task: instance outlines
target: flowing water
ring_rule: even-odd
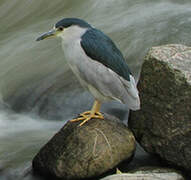
[[[65,63],[59,39],[52,39],[36,43],[35,39],[42,33],[53,27],[54,23],[63,17],[78,17],[86,20],[91,24],[100,29],[110,36],[116,43],[123,53],[136,79],[138,79],[144,56],[150,47],[170,43],[179,43],[187,45],[191,44],[190,32],[191,28],[191,4],[190,0],[141,0],[56,0],[52,1],[42,0],[35,1],[29,0],[1,0],[0,3],[0,179],[28,179],[35,180],[38,179],[29,175],[23,176],[31,164],[31,160],[38,151],[51,137],[56,132],[63,126],[66,121],[81,112],[90,108],[93,100],[91,95],[83,90]],[[127,106],[112,102],[103,105],[102,111],[114,114],[127,122]]]

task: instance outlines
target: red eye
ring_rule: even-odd
[[[63,27],[59,27],[58,29],[59,31],[63,31],[64,28]]]

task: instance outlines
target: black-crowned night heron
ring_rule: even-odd
[[[95,97],[95,101],[91,111],[88,111],[81,114],[79,118],[70,120],[74,122],[77,121],[82,120],[81,126],[90,119],[95,118],[103,119],[103,115],[100,113],[100,109],[101,103],[110,100],[116,100],[122,103],[127,104],[129,109],[134,110],[138,110],[140,107],[140,101],[135,81],[122,54],[109,37],[99,30],[95,29],[89,24],[83,20],[75,18],[64,18],[56,23],[53,29],[41,35],[37,40],[38,41],[51,37],[61,37],[62,41],[62,45],[64,52],[65,57],[70,67],[80,82],[83,87],[91,92],[91,94]]]

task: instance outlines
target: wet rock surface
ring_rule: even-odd
[[[134,112],[132,112],[129,120],[129,126],[134,133],[137,140],[146,151],[150,153],[159,155],[163,159],[174,165],[180,166],[187,170],[191,170],[191,48],[181,45],[164,45],[166,46],[153,47],[147,55],[143,64],[142,70],[138,87],[140,94],[141,104],[142,102],[141,110]]]
[[[69,122],[44,146],[35,157],[33,160],[33,168],[36,173],[43,175],[49,175],[64,179],[75,179],[88,178],[100,175],[115,167],[119,163],[124,160],[130,159],[134,153],[135,147],[135,140],[133,135],[131,131],[121,122],[116,118],[107,114],[104,114],[104,120],[97,119],[93,119],[89,121],[82,126],[79,126],[80,122]]]

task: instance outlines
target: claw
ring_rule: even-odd
[[[71,122],[75,122],[79,121],[84,120],[84,117],[80,117],[75,119],[70,120]]]

